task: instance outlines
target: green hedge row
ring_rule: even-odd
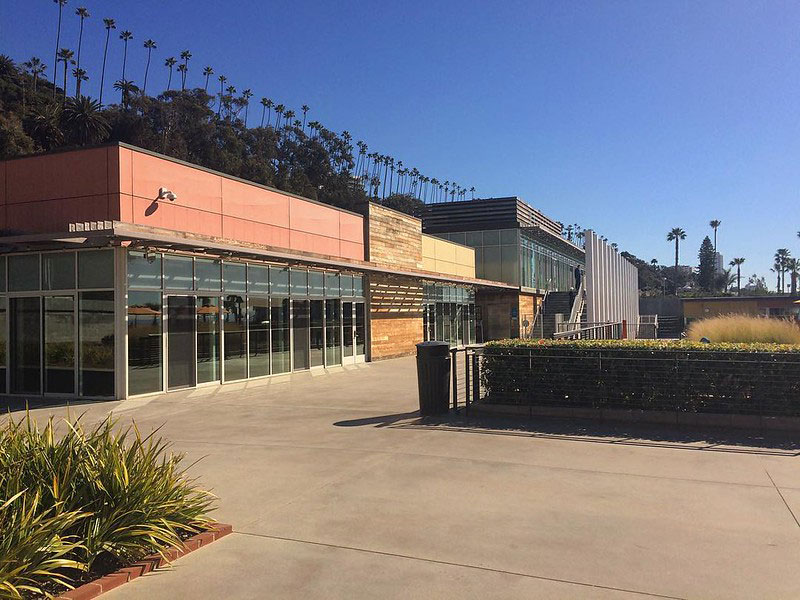
[[[486,344],[482,359],[481,380],[487,402],[522,405],[694,412],[775,416],[800,416],[800,347],[771,344],[704,344],[686,341],[674,342],[655,340],[628,341],[610,340],[508,340]]]

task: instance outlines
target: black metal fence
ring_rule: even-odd
[[[477,401],[484,403],[527,406],[662,411],[770,416],[800,416],[800,353],[645,349],[598,349],[562,347],[540,348],[487,348],[466,353],[460,369],[466,369],[464,385],[469,390],[464,399],[468,405]]]

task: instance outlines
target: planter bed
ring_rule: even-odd
[[[207,545],[232,532],[232,525],[216,523],[213,529],[197,534],[185,540],[182,548],[173,547],[166,550],[163,556],[159,554],[152,554],[132,564],[107,575],[86,583],[74,589],[57,596],[55,600],[89,600],[147,573],[170,564],[179,558],[191,552]]]

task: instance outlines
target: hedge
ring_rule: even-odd
[[[489,403],[605,409],[626,409],[776,416],[800,416],[800,346],[756,343],[752,344],[717,343],[712,344],[684,341],[642,340],[631,341],[609,340],[506,340],[487,343],[482,357],[481,382],[485,391],[484,400]]]

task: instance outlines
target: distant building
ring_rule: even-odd
[[[718,273],[723,273],[725,266],[724,259],[722,254],[718,252],[715,252],[715,271]]]

